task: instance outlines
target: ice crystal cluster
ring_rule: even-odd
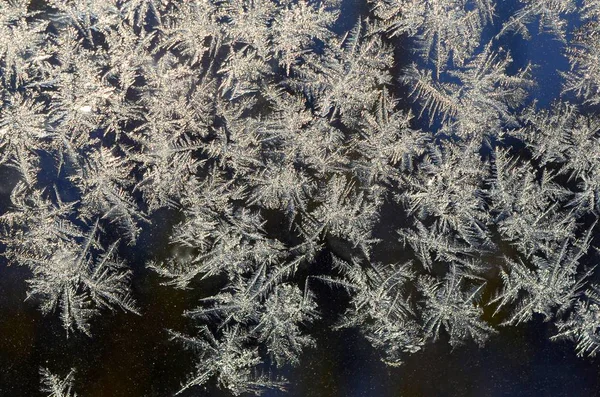
[[[600,299],[594,242],[600,210],[600,1],[519,0],[509,16],[498,12],[494,0],[289,0],[5,0],[0,3],[0,166],[17,170],[18,182],[9,186],[10,204],[0,217],[4,257],[10,265],[28,268],[27,295],[45,315],[60,317],[67,338],[74,333],[94,334],[94,326],[108,310],[120,310],[143,316],[129,287],[135,272],[121,254],[138,243],[140,234],[161,220],[154,215],[165,208],[180,219],[170,232],[171,257],[158,257],[144,265],[164,278],[164,288],[201,289],[203,280],[217,279],[222,288],[181,313],[197,326],[195,335],[170,329],[168,335],[197,354],[196,367],[180,377],[182,391],[212,382],[236,395],[286,387],[278,368],[302,363],[302,352],[316,344],[310,328],[321,316],[315,285],[324,284],[347,293],[348,305],[334,327],[356,327],[390,365],[401,365],[403,358],[441,339],[454,346],[473,342],[482,345],[505,326],[515,326],[539,316],[553,327],[556,339],[570,339],[580,356],[594,356],[600,347]],[[551,106],[539,106],[535,99],[537,65],[514,62],[506,37],[530,38],[550,34],[571,64],[555,78],[562,91]],[[42,390],[53,397],[74,396],[73,371],[63,378],[44,368]],[[330,255],[332,266],[314,266],[317,256]],[[349,25],[341,10],[362,9]]]

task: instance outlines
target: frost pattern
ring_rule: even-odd
[[[58,315],[67,336],[80,332],[91,336],[99,314],[116,309],[142,315],[129,288],[136,272],[123,258],[143,241],[165,213],[176,223],[169,232],[169,255],[157,255],[145,265],[160,276],[165,288],[202,289],[206,282],[219,287],[182,313],[196,331],[169,330],[169,335],[194,353],[196,366],[182,383],[180,393],[212,382],[236,395],[286,389],[280,370],[302,363],[302,353],[318,343],[311,330],[328,322],[334,329],[357,328],[389,365],[400,365],[405,357],[436,342],[484,344],[505,326],[518,325],[538,317],[556,326],[555,338],[572,340],[579,355],[597,354],[600,304],[593,246],[600,205],[599,34],[600,3],[596,0],[521,0],[512,14],[500,19],[491,0],[374,0],[364,3],[364,14],[347,24],[340,2],[331,0],[175,0],[47,1],[11,0],[0,3],[0,168],[17,174],[17,182],[8,187],[10,205],[0,216],[4,258],[28,270],[27,296],[46,315]],[[532,99],[536,67],[514,57],[498,43],[515,33],[528,36],[551,33],[570,61],[561,97],[546,109]],[[321,283],[331,287],[331,294],[347,294],[348,305],[337,319],[325,318],[319,307]],[[43,391],[55,397],[72,396],[73,371],[62,379],[42,369]],[[571,21],[577,15],[583,24],[574,31]]]

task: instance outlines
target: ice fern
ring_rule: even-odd
[[[373,0],[372,4],[373,12],[378,22],[375,27],[375,31],[381,31],[392,37],[407,34],[416,37],[418,44],[418,50],[424,58],[429,59],[434,63],[437,75],[447,68],[450,58],[454,66],[459,66],[469,59],[480,42],[480,36],[484,26],[492,21],[495,5],[489,0],[454,0],[442,1],[428,0],[424,1],[404,0]]]
[[[29,281],[29,296],[38,298],[41,302],[41,312],[48,313],[58,309],[64,327],[68,332],[74,329],[90,334],[89,320],[102,308],[118,308],[137,313],[135,304],[128,291],[128,283],[131,274],[115,254],[117,242],[104,251],[96,241],[97,222],[78,245],[66,243],[60,244],[47,255],[30,257],[25,254],[21,256],[32,268],[34,278]],[[97,254],[92,256],[96,250]]]
[[[41,391],[45,393],[49,397],[77,397],[76,393],[72,391],[74,379],[75,371],[73,368],[63,379],[52,373],[46,368],[42,368],[40,372],[42,379],[42,386]]]
[[[418,287],[425,298],[425,307],[423,315],[425,334],[427,338],[438,339],[443,328],[449,336],[449,344],[454,345],[463,343],[465,339],[472,339],[479,344],[484,344],[490,333],[494,332],[492,327],[486,324],[481,318],[483,310],[478,304],[477,299],[484,285],[475,284],[465,291],[465,277],[453,267],[442,282],[425,275],[418,280]]]
[[[360,327],[362,332],[371,343],[383,353],[382,361],[390,365],[401,365],[403,353],[413,353],[420,350],[424,342],[422,332],[416,321],[416,317],[407,293],[409,283],[414,280],[415,274],[411,269],[410,263],[385,266],[379,263],[367,264],[363,267],[357,259],[352,259],[349,263],[334,256],[334,264],[340,273],[342,277],[318,276],[318,279],[334,287],[340,287],[347,291],[352,297],[350,307],[335,327],[339,328]]]
[[[256,368],[261,362],[257,349],[246,345],[246,334],[237,327],[224,329],[219,339],[206,327],[199,329],[199,337],[191,337],[173,333],[172,338],[180,340],[187,346],[199,352],[196,372],[192,376],[182,387],[178,394],[193,386],[203,384],[212,377],[216,377],[219,384],[231,391],[235,396],[244,393],[259,393],[266,389],[284,389],[284,384],[280,381],[258,373]]]
[[[448,131],[461,137],[483,137],[499,135],[503,126],[515,124],[515,117],[512,110],[522,103],[526,96],[527,90],[532,84],[529,67],[520,70],[514,75],[507,74],[507,70],[512,61],[511,55],[496,53],[489,43],[480,53],[473,57],[462,67],[447,72],[448,76],[458,80],[456,83],[437,79],[430,70],[419,68],[415,63],[408,67],[401,78],[411,89],[411,94],[421,105],[421,116],[427,113],[432,123],[437,116],[445,124]]]

